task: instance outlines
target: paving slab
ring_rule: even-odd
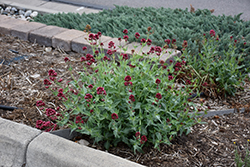
[[[144,167],[141,165],[127,160],[114,155],[85,146],[81,145],[49,133],[44,132],[33,140],[28,146],[26,167],[85,167]]]
[[[48,26],[44,27],[31,31],[29,37],[29,41],[38,43],[42,45],[48,46],[52,46],[52,40],[53,36],[54,36],[67,30],[68,30],[68,29],[55,26]]]
[[[32,139],[33,139],[41,133],[41,131],[37,129],[32,128],[23,124],[18,124],[18,123],[7,120],[0,117],[0,166],[7,167],[20,167],[25,163],[26,151],[27,147]]]
[[[88,36],[87,36],[83,38],[81,37],[76,38],[72,40],[71,45],[72,51],[73,51],[80,53],[88,53],[93,54],[93,51],[89,41],[88,40]],[[112,39],[111,37],[103,36],[102,35],[99,41],[98,41],[99,43],[102,42],[104,43],[105,42]],[[87,49],[83,51],[82,49],[83,47],[87,47]]]
[[[52,42],[52,46],[55,48],[59,47],[60,48],[64,50],[65,51],[71,51],[71,41],[76,38],[82,38],[87,37],[87,33],[86,33],[82,31],[71,29],[69,30],[67,30],[54,36],[53,35]]]
[[[32,31],[46,26],[46,24],[44,24],[36,22],[29,22],[26,24],[24,24],[12,27],[11,30],[11,35],[19,38],[26,41],[29,39],[29,33]]]
[[[127,48],[127,50],[128,51],[124,52],[130,55],[132,55],[132,50],[136,51],[134,52],[141,55],[142,55],[142,53],[148,54],[147,53],[150,49],[151,47],[155,47],[155,45],[151,45],[149,46],[147,45],[143,47],[142,46],[140,43],[133,42],[129,44],[124,46],[124,48]],[[170,60],[173,60],[174,62],[174,56],[178,56],[179,57],[181,56],[181,52],[178,50],[171,49],[167,49],[166,48],[165,53],[162,53],[159,59],[159,61],[162,60],[166,63],[170,64]],[[147,56],[149,58],[158,57],[160,56],[158,56],[154,53]],[[133,46],[137,46],[136,48]]]
[[[0,32],[3,34],[10,35],[11,33],[11,28],[13,27],[22,25],[28,23],[28,21],[20,20],[12,18],[8,19],[5,19],[1,20],[0,28]]]

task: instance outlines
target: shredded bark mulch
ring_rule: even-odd
[[[0,117],[28,125],[35,128],[37,120],[49,121],[45,113],[41,112],[36,106],[36,101],[41,100],[46,103],[46,107],[55,108],[62,105],[43,84],[43,80],[48,77],[48,69],[53,68],[58,74],[58,78],[63,78],[64,82],[70,79],[70,74],[65,67],[64,57],[68,56],[73,65],[75,71],[82,71],[82,65],[79,60],[83,55],[78,53],[70,52],[66,53],[59,48],[55,49],[38,45],[38,44],[20,40],[17,38],[0,34],[0,105],[11,106],[19,108],[12,111],[0,109]],[[250,115],[248,112],[242,113],[236,113],[227,115],[204,118],[201,120],[207,124],[195,125],[189,135],[179,136],[172,141],[173,145],[161,145],[159,151],[151,146],[144,149],[144,153],[138,153],[134,155],[132,150],[120,143],[117,147],[112,147],[107,152],[147,166],[208,166],[235,166],[234,157],[235,150],[237,147],[244,158],[247,140],[250,139]],[[245,107],[245,111],[249,111],[250,107],[250,85],[247,79],[243,90],[239,91],[235,97],[229,97],[226,99],[215,99],[207,98],[205,99],[207,106],[214,110],[219,109],[223,109]],[[87,136],[82,137],[89,142],[89,146],[98,149],[105,151],[103,145],[93,145],[92,140]],[[198,104],[201,99],[196,99]]]

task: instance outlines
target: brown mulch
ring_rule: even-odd
[[[49,90],[44,87],[43,80],[48,77],[48,69],[53,68],[58,74],[58,78],[63,78],[64,82],[70,78],[70,74],[65,67],[65,63],[63,59],[66,55],[71,61],[75,71],[81,71],[82,65],[79,61],[82,54],[70,52],[66,53],[59,49],[54,49],[48,48],[12,37],[0,34],[0,105],[13,106],[20,108],[10,111],[0,109],[0,117],[4,118],[33,127],[36,125],[36,121],[40,119],[45,121],[49,120],[44,113],[40,113],[36,105],[36,101],[41,100],[46,103],[46,107],[50,107],[54,108],[61,105],[52,94]],[[192,132],[186,136],[184,135],[173,140],[171,146],[161,145],[160,150],[155,149],[151,147],[144,148],[144,154],[139,153],[134,155],[132,150],[121,144],[116,147],[112,147],[108,152],[135,162],[148,166],[235,166],[234,159],[234,151],[237,146],[241,153],[244,155],[244,149],[248,139],[250,139],[250,121],[250,113],[246,112],[241,114],[237,113],[217,117],[201,118],[206,124],[195,125],[192,129]],[[247,80],[247,85],[243,91],[239,91],[236,97],[230,97],[227,99],[204,99],[211,109],[225,108],[242,107],[250,107],[250,91],[249,80]],[[14,57],[26,55],[23,60],[11,62]],[[104,151],[103,145],[93,147]],[[86,138],[90,143],[90,147],[92,147],[91,140]],[[197,98],[197,103],[200,101]]]

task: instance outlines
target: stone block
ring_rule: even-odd
[[[71,41],[76,38],[82,38],[87,37],[87,33],[86,33],[82,31],[71,29],[72,30],[68,30],[58,34],[54,36],[53,35],[52,42],[52,46],[55,48],[59,47],[60,48],[64,50],[65,51],[71,51]]]
[[[38,43],[42,45],[48,46],[52,46],[52,40],[53,36],[54,36],[67,30],[68,30],[68,29],[55,26],[48,26],[44,27],[31,31],[29,35],[29,41]]]
[[[27,41],[29,36],[29,33],[32,31],[46,26],[45,24],[34,22],[29,22],[26,24],[24,24],[12,27],[11,30],[11,35]]]
[[[18,26],[28,23],[28,21],[20,20],[12,18],[8,19],[4,18],[6,19],[2,18],[5,19],[0,22],[1,23],[0,26],[0,31],[2,34],[9,35],[11,34],[11,31],[12,27]]]

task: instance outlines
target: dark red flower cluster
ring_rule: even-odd
[[[100,94],[107,95],[106,92],[103,87],[98,87],[96,90],[98,95],[99,94],[100,96]]]
[[[134,95],[131,94],[129,97],[129,98],[133,103],[135,100]]]
[[[147,141],[147,138],[144,134],[141,138],[141,139],[140,143],[143,144]]]
[[[89,35],[89,39],[90,41],[94,40],[98,40],[101,35],[101,32],[96,33],[98,34],[94,34],[90,33]]]
[[[112,41],[111,40],[108,44],[108,48],[112,48],[112,46],[115,50],[116,46],[115,48],[115,43]]]
[[[123,40],[124,38],[126,42],[127,42],[129,38],[128,35],[124,35],[123,38]]]
[[[92,89],[93,87],[93,85],[91,84],[87,86],[89,87],[87,88]]]
[[[157,93],[155,97],[158,99],[162,99],[162,95],[159,93]]]
[[[169,80],[172,80],[173,78],[172,74],[171,76],[170,74],[168,77]]]
[[[54,131],[55,130],[57,126],[57,124],[55,124],[52,122],[48,121],[46,122],[41,120],[37,120],[36,124],[36,128],[38,129],[42,129],[46,128],[45,132],[48,132],[52,130],[52,127]]]
[[[52,84],[48,79],[44,79],[44,85],[51,85]]]
[[[140,35],[137,31],[135,34],[135,38],[138,39],[139,39]]]
[[[41,100],[39,101],[37,101],[36,104],[37,107],[41,106],[45,106],[45,103]]]
[[[67,100],[66,96],[63,94],[63,89],[62,88],[58,90],[58,95],[56,96],[61,97],[62,97],[66,99]]]
[[[127,28],[126,30],[125,28],[123,31],[124,34],[127,34],[128,32]]]
[[[49,117],[56,114],[56,111],[54,109],[48,108],[46,110],[46,115]]]
[[[131,76],[130,77],[129,75],[125,77],[124,80],[125,81],[130,81],[132,79]]]
[[[109,59],[106,55],[105,57],[104,55],[103,60],[107,60],[110,61],[110,57]]]
[[[171,41],[170,39],[166,39],[165,42],[166,43],[169,45]]]
[[[119,118],[118,115],[119,114],[113,113],[112,112],[111,117],[114,121],[115,120]]]
[[[161,80],[157,78],[155,82],[158,86],[161,82]]]
[[[68,57],[65,57],[64,60],[65,62],[69,62],[70,61]]]
[[[212,36],[210,37],[215,36],[215,31],[212,29],[211,29],[209,34]]]
[[[136,139],[139,139],[140,137],[140,132],[139,131],[135,133]]]
[[[82,117],[78,116],[77,115],[75,123],[77,124],[80,123],[84,123],[84,120],[82,120]]]

